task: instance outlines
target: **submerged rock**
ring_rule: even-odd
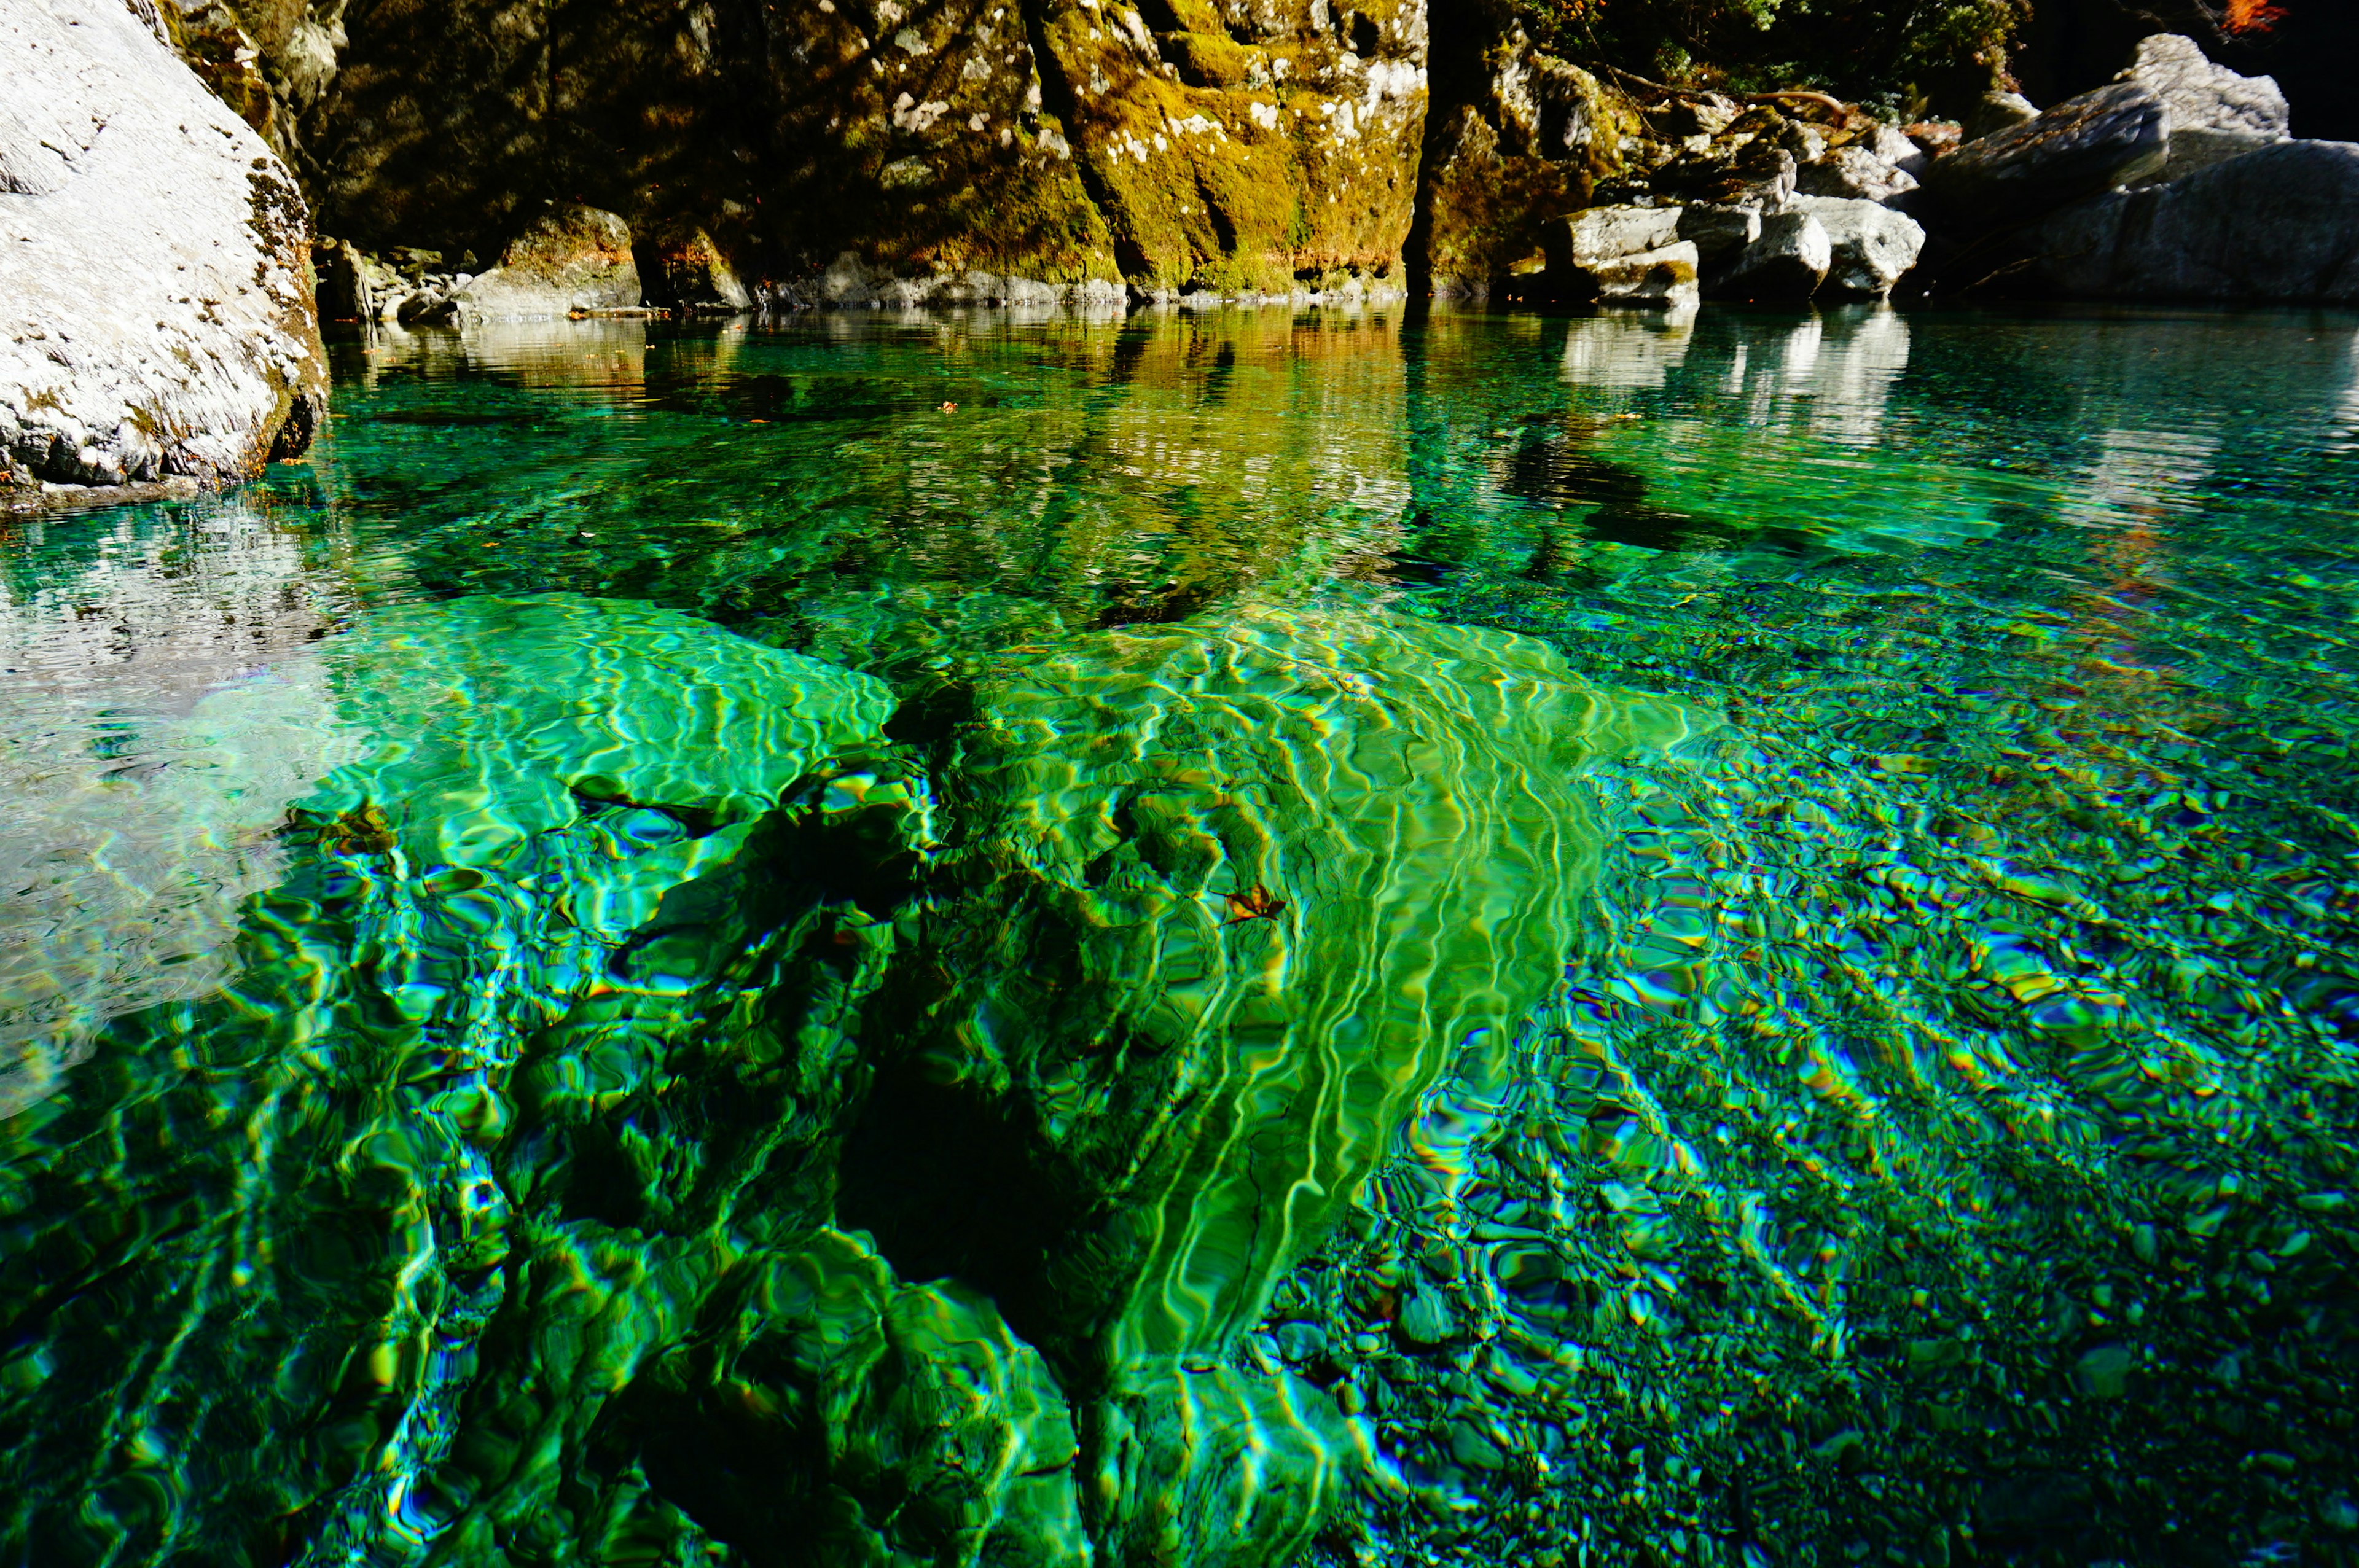
[[[893,708],[889,689],[877,680],[749,642],[706,622],[644,603],[557,595],[509,599],[485,596],[386,611],[326,652],[346,725],[377,738],[365,761],[338,768],[297,809],[306,818],[336,823],[375,813],[382,834],[417,866],[500,867],[535,837],[574,821],[589,805],[617,804],[667,814],[688,827],[700,845],[749,823],[777,805],[781,791],[839,747],[877,733]]]
[[[833,1145],[860,1088],[847,1022],[891,945],[844,889],[861,863],[824,785],[836,751],[870,741],[891,704],[881,683],[750,643],[674,611],[563,596],[399,608],[322,648],[323,686],[363,752],[299,804],[286,834],[287,881],[247,903],[228,986],[117,1020],[14,1161],[4,1216],[38,1244],[0,1254],[0,1288],[17,1295],[93,1267],[156,1303],[154,1333],[128,1335],[105,1292],[60,1299],[34,1332],[94,1390],[129,1399],[162,1335],[204,1400],[189,1410],[173,1463],[193,1486],[294,1517],[322,1556],[414,1561],[428,1540],[555,1530],[590,1540],[627,1499],[629,1481],[583,1456],[590,1427],[635,1368],[684,1333],[730,1252],[785,1244],[825,1221]],[[103,1421],[47,1423],[39,1465],[11,1473],[47,1495],[83,1487],[111,1443]],[[182,1549],[235,1557],[252,1514],[236,1508],[187,1522]],[[237,1270],[235,1291],[187,1291],[190,1257]],[[175,1247],[110,1255],[108,1239],[168,1224]],[[258,1312],[287,1327],[263,1341],[245,1327]],[[789,785],[807,785],[793,816],[772,808]],[[687,1083],[694,1108],[658,1092]],[[12,1426],[21,1389],[0,1393]]]
[[[943,862],[960,894],[926,939],[942,990],[903,1069],[1020,1147],[1061,1227],[996,1264],[1066,1365],[1124,1370],[1219,1349],[1259,1314],[1275,1277],[1321,1236],[1446,1053],[1500,1033],[1557,983],[1595,842],[1572,777],[1588,759],[1681,734],[1680,709],[1583,687],[1544,643],[1389,617],[1245,611],[1207,624],[1114,631],[984,690],[982,717],[941,784],[967,824]],[[889,1252],[897,1218],[932,1195],[886,1190],[868,1198]],[[876,1129],[886,1148],[919,1133]]]
[[[251,128],[223,104],[120,0],[57,0],[0,12],[0,490],[51,483],[114,486],[181,476],[216,486],[253,478],[269,458],[302,453],[326,407],[326,374],[308,277],[310,234],[302,200],[290,176]]]

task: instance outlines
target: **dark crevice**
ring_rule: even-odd
[[[1094,166],[1083,150],[1083,138],[1078,135],[1078,100],[1049,48],[1046,31],[1044,0],[1018,0],[1044,106],[1059,117],[1072,150],[1073,167],[1084,192],[1114,240],[1116,265],[1126,279],[1143,278],[1151,271],[1144,250],[1117,221],[1117,206]]]

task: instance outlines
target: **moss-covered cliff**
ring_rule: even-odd
[[[408,246],[487,258],[546,202],[583,202],[624,214],[639,235],[701,229],[749,276],[807,282],[844,251],[886,276],[970,272],[1172,294],[1491,287],[1534,263],[1538,222],[1586,202],[1597,185],[1677,151],[1678,133],[1642,117],[1653,73],[1698,88],[1824,87],[1895,110],[1970,100],[2000,72],[2018,0],[1926,0],[1896,8],[1779,5],[1778,0],[180,0],[182,50],[304,176],[323,230],[373,249]]]

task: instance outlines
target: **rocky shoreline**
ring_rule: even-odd
[[[180,0],[141,14],[109,0],[48,0],[5,21],[14,48],[0,64],[0,299],[11,313],[0,400],[6,489],[234,483],[302,449],[325,406],[320,319],[429,329],[609,315],[954,308],[1117,312],[1144,306],[1367,307],[1437,297],[1686,311],[1705,298],[1795,303],[2003,296],[2333,303],[2359,299],[2359,144],[2296,140],[2277,84],[2211,63],[2192,38],[2160,33],[2142,40],[2118,80],[2042,110],[1995,88],[1957,119],[1898,120],[1818,91],[1723,92],[1581,67],[1534,48],[1513,15],[1306,5],[1252,14],[961,6],[919,15],[886,0],[766,15],[759,39],[725,6],[681,35],[643,19],[592,39],[547,17],[509,64],[542,72],[530,92],[452,52],[484,19],[468,5],[442,13]],[[549,144],[560,110],[611,144],[603,163]],[[615,68],[603,87],[582,73],[594,57]]]

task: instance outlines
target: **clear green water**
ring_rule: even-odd
[[[336,423],[314,459],[230,498],[0,523],[0,1552],[7,1563],[2359,1563],[2359,319],[2346,315],[1779,315],[1716,310],[1683,327],[1637,319],[1252,314],[1098,322],[836,317],[768,332],[598,327],[341,345]]]

